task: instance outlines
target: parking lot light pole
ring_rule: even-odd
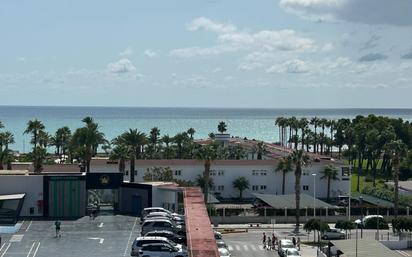
[[[363,222],[363,199],[362,195],[358,198],[360,199],[361,211],[361,222]],[[363,226],[361,226],[361,238],[363,238]]]
[[[313,182],[314,186],[313,199],[314,197],[313,202],[313,212],[314,210],[313,216],[316,217],[316,205],[315,207],[316,203],[316,173],[312,173],[313,178],[314,178]]]

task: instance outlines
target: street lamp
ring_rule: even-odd
[[[316,173],[312,173],[313,179],[314,188],[313,195],[313,212],[314,210],[313,216],[316,217],[316,205],[315,207],[316,203],[316,178],[315,180],[316,176]]]
[[[362,194],[359,198],[361,207],[361,225],[363,221],[363,197]],[[363,238],[363,224],[361,227],[361,238]]]
[[[376,240],[380,241],[379,240],[379,201],[377,201],[377,216],[376,218],[377,222],[376,220],[377,226],[377,231]]]
[[[351,183],[352,185],[351,180],[351,173],[350,168],[348,172],[349,178],[349,184],[348,199],[348,219],[350,222],[351,218],[351,188],[352,190]]]

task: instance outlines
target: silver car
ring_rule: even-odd
[[[183,235],[186,231],[180,225],[176,225],[171,221],[167,219],[148,219],[150,220],[145,220],[142,225],[141,231],[141,235],[145,235],[147,232],[155,230],[167,230],[175,233],[179,235]]]
[[[137,237],[134,241],[132,245],[131,254],[131,256],[139,256],[139,252],[141,249],[143,245],[151,244],[156,243],[160,243],[167,244],[180,249],[187,249],[180,244],[177,244],[164,237],[158,237],[148,236],[146,237]]]

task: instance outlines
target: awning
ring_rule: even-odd
[[[358,245],[357,256],[364,257],[399,257],[400,255],[393,251],[388,248],[376,240],[368,239],[358,239]],[[335,240],[331,242],[336,248],[342,252],[345,257],[356,257],[356,242],[355,238],[350,240]]]
[[[25,193],[21,193],[23,194],[14,194],[4,195],[0,195],[0,201],[5,200],[20,200],[24,198],[25,197]]]
[[[377,206],[390,208],[394,208],[394,203],[386,200],[375,197],[370,195],[361,194],[358,196],[353,199],[360,200],[361,195],[362,197],[363,201]]]
[[[280,195],[268,194],[264,194],[254,193],[253,195],[258,199],[264,202],[275,209],[283,209],[285,208],[292,209],[296,208],[295,195],[296,194]],[[314,198],[306,194],[300,194],[300,209],[310,208],[314,208]],[[318,199],[315,199],[315,208],[338,208]]]

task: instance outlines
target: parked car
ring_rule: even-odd
[[[166,209],[159,207],[147,207],[149,208],[144,208],[141,213],[141,220],[148,214],[154,212],[162,212],[167,213],[173,216],[182,218],[183,219],[184,219],[184,215],[178,214],[179,213],[174,213]]]
[[[180,235],[178,235],[170,231],[166,230],[153,230],[155,231],[150,231],[148,232],[144,235],[145,237],[150,236],[160,237],[164,237],[178,244],[182,244],[186,245],[186,239],[184,236]]]
[[[342,230],[336,229],[330,229],[330,230],[323,232],[321,238],[325,240],[336,239],[345,239],[346,235]]]
[[[285,256],[286,257],[292,257],[301,256],[298,250],[294,248],[289,248],[291,249],[286,249]]]
[[[134,241],[132,245],[131,254],[131,256],[139,256],[139,251],[142,247],[143,245],[157,243],[161,243],[171,245],[171,246],[183,249],[186,249],[181,244],[177,244],[174,242],[173,242],[165,237],[159,237],[150,236],[146,237],[137,237]]]
[[[141,219],[141,225],[145,219],[157,219],[155,218],[167,219],[172,220],[178,224],[181,225],[185,224],[185,219],[181,217],[172,215],[172,214],[164,212],[151,212]]]
[[[222,234],[219,232],[215,230],[213,230],[215,239],[217,240],[218,239],[222,239]]]
[[[147,232],[157,230],[166,230],[171,231],[179,235],[184,235],[185,233],[184,229],[179,225],[175,225],[172,221],[165,219],[148,219],[150,220],[145,220],[142,225],[141,231],[141,235],[145,235]]]
[[[216,239],[216,243],[218,248],[224,248],[228,249],[228,248],[227,244],[222,240],[224,239]]]
[[[289,249],[295,249],[292,241],[288,239],[281,239],[279,242],[278,250],[278,254],[282,257],[286,257],[286,250]]]
[[[169,257],[187,257],[188,255],[187,251],[170,245],[168,244],[159,243],[156,243],[152,244],[147,244],[142,246],[142,247],[139,251],[139,256],[144,256]]]
[[[219,253],[220,257],[231,257],[231,255],[228,249],[224,248],[218,248]]]

